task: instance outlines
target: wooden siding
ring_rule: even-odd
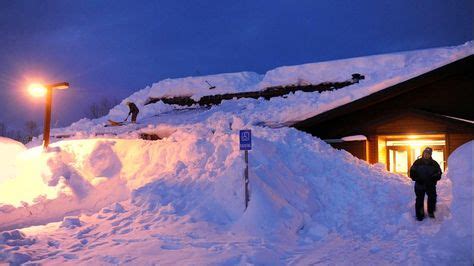
[[[378,136],[377,139],[377,157],[378,158],[374,159],[374,162],[382,163],[388,166],[387,158],[388,158],[386,142],[387,140],[385,136]]]
[[[369,136],[368,137],[368,150],[369,158],[368,162],[372,164],[377,163],[378,161],[378,147],[377,136],[373,135]]]
[[[466,143],[470,141],[474,140],[474,134],[462,134],[450,133],[452,134],[447,134],[446,144],[446,148],[448,155],[448,156],[456,149]]]
[[[367,154],[367,141],[363,140],[361,141],[348,141],[344,142],[330,143],[331,146],[337,149],[342,149],[347,151],[356,157],[363,160],[367,160],[368,159]]]
[[[378,135],[385,135],[424,134],[431,134],[442,133],[446,132],[448,128],[446,124],[413,114],[406,113],[408,114],[402,116],[396,117],[382,124],[376,126],[371,130]]]

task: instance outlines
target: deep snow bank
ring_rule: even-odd
[[[392,226],[403,222],[403,215],[411,198],[405,189],[410,182],[401,176],[391,174],[356,158],[344,151],[335,150],[326,143],[307,134],[288,128],[277,130],[255,130],[256,139],[255,148],[251,153],[252,199],[251,206],[241,221],[246,227],[256,223],[263,227],[277,226],[279,221],[286,226],[278,230],[289,230],[288,235],[295,231],[302,235],[316,240],[326,237],[326,233],[333,232],[344,235],[352,235],[367,236],[393,230]],[[382,215],[385,219],[381,220]]]
[[[211,223],[224,224],[238,228],[258,224],[253,230],[266,233],[280,231],[297,232],[310,232],[311,228],[318,228],[319,232],[337,231],[342,234],[370,234],[378,231],[391,230],[390,224],[396,224],[405,218],[401,215],[408,207],[411,196],[405,191],[409,181],[399,176],[390,174],[355,158],[343,151],[337,151],[318,139],[292,129],[275,130],[263,128],[254,128],[255,147],[251,154],[251,202],[248,211],[243,215],[242,155],[238,149],[238,128],[244,124],[238,117],[215,116],[210,122],[179,128],[168,138],[154,142],[139,140],[108,139],[72,140],[55,143],[56,151],[51,153],[45,163],[48,172],[36,177],[44,180],[46,186],[55,188],[58,194],[56,198],[41,197],[26,207],[12,208],[3,208],[0,218],[1,229],[38,224],[60,219],[67,214],[83,212],[92,213],[109,204],[131,198],[135,204],[150,210],[166,206],[181,214]],[[381,221],[379,216],[390,217]]]
[[[95,139],[62,141],[52,145],[52,151],[48,153],[38,153],[36,148],[28,152],[38,155],[28,157],[32,160],[24,164],[35,163],[39,168],[29,173],[30,180],[42,183],[30,198],[29,205],[17,208],[6,205],[0,208],[0,230],[44,223],[59,220],[67,214],[84,212],[92,213],[114,202],[129,199],[131,191],[163,178],[174,179],[173,175],[186,165],[188,173],[181,181],[179,186],[185,185],[186,181],[192,181],[200,178],[199,173],[208,178],[206,169],[212,169],[211,174],[218,174],[220,168],[227,172],[226,157],[230,164],[234,163],[236,154],[232,155],[233,148],[228,147],[232,141],[224,141],[214,137],[210,129],[197,129],[193,132],[186,129],[175,131],[171,137],[155,142],[132,139]],[[15,183],[4,188],[10,191],[19,191],[23,189],[23,184]],[[52,190],[54,195],[47,196],[42,193],[47,189]],[[206,167],[206,163],[210,158],[213,164]],[[0,197],[0,204],[13,203],[2,201]],[[28,197],[23,197],[23,201],[27,201]]]
[[[0,137],[0,205],[2,202],[6,202],[20,206],[22,201],[28,201],[33,199],[24,194],[24,190],[36,190],[35,186],[42,183],[41,179],[37,179],[32,182],[29,177],[32,171],[37,170],[37,164],[31,163],[28,159],[24,159],[27,152],[26,148],[22,143],[6,138]],[[25,160],[28,162],[29,167],[25,167]],[[12,189],[13,186],[17,189]]]
[[[5,179],[9,179],[17,173],[14,171],[15,167],[15,162],[17,155],[27,148],[21,143],[14,140],[8,138],[0,137],[0,170],[1,168],[0,175],[0,185]]]
[[[15,228],[27,225],[58,221],[63,217],[82,212],[92,216],[67,217],[59,227],[50,227],[46,238],[12,232],[7,233],[0,242],[0,261],[20,262],[33,261],[63,263],[77,261],[84,263],[103,263],[127,262],[135,256],[137,262],[147,263],[151,260],[168,261],[172,263],[187,261],[185,254],[202,254],[216,251],[201,249],[223,241],[253,238],[249,248],[265,245],[284,250],[290,246],[323,243],[345,243],[337,254],[348,248],[355,248],[354,254],[361,252],[373,259],[382,256],[384,262],[403,263],[468,262],[467,242],[473,233],[465,225],[473,223],[466,214],[472,206],[472,196],[466,188],[472,187],[472,142],[460,148],[449,158],[450,168],[448,175],[453,184],[452,206],[439,206],[440,222],[428,220],[420,223],[413,218],[413,184],[405,177],[392,174],[355,158],[346,152],[332,149],[329,145],[307,134],[289,128],[273,129],[253,127],[254,147],[250,154],[250,206],[244,213],[243,186],[242,178],[244,166],[242,152],[238,150],[238,130],[244,123],[237,117],[216,116],[208,122],[175,129],[166,139],[154,142],[128,139],[97,139],[64,141],[56,143],[45,164],[51,171],[43,177],[46,183],[55,187],[62,183],[60,197],[48,200],[41,199],[27,207],[3,209],[0,224]],[[278,261],[285,252],[281,251],[250,255],[242,261],[266,263]],[[188,262],[216,263],[230,261],[235,265],[234,251],[218,257],[204,259],[204,255],[189,258]],[[390,255],[392,250],[383,248],[393,245],[397,253]],[[179,252],[177,257],[169,256],[168,250]],[[22,247],[20,251],[4,248],[8,246]],[[321,254],[307,261],[319,261]],[[201,237],[213,239],[202,244]],[[157,239],[161,245],[155,246],[151,239]],[[336,260],[342,262],[347,254]],[[186,247],[192,242],[195,248]],[[440,193],[442,198],[451,196]],[[234,250],[232,244],[227,248]]]
[[[472,228],[473,210],[473,206],[474,199],[473,195],[474,181],[474,170],[473,166],[474,152],[474,140],[463,145],[454,151],[450,156],[448,160],[448,164],[449,166],[446,175],[453,183],[452,194],[452,201],[453,201],[451,209],[453,216],[457,217],[457,220],[452,222],[458,223],[458,225],[471,225],[456,231],[456,235],[468,237],[472,237],[473,232]]]
[[[471,265],[474,261],[473,233],[474,197],[474,170],[473,166],[474,160],[474,141],[470,141],[455,150],[448,159],[448,170],[445,176],[450,179],[452,183],[452,190],[451,219],[444,223],[442,230],[439,234],[441,246],[450,249],[455,249],[458,255],[456,259],[459,263],[465,263],[469,264],[469,258]],[[450,241],[444,236],[450,236]]]

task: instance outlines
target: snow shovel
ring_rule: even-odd
[[[210,86],[209,89],[211,90],[216,88],[216,86],[212,86],[207,80],[204,81]]]
[[[125,121],[121,122],[114,121],[109,119],[108,121],[108,125],[107,123],[104,127],[110,127],[121,126],[126,125]]]

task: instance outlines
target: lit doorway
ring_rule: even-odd
[[[445,164],[445,144],[446,146],[444,135],[410,135],[408,136],[386,136],[382,137],[383,144],[378,146],[384,150],[379,151],[379,155],[383,154],[385,158],[379,158],[379,162],[383,162],[387,165],[387,169],[391,172],[402,174],[408,176],[409,169],[416,159],[420,158],[424,149],[427,147],[431,147],[433,149],[432,158],[439,163],[440,167],[444,172]]]

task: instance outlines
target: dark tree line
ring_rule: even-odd
[[[22,128],[18,129],[11,129],[4,123],[0,121],[0,136],[10,138],[18,141],[23,143],[27,143],[31,141],[33,137],[37,136],[42,133],[42,130],[36,122],[31,120],[26,122]],[[93,103],[89,105],[87,110],[85,113],[86,117],[92,119],[99,118],[108,114],[109,110],[121,102],[115,98],[109,99],[104,97],[98,101]]]
[[[1,122],[0,123],[0,136],[10,138],[18,141],[24,143],[31,141],[33,137],[39,135],[40,131],[37,123],[33,121],[27,121],[24,125],[23,130],[17,129],[9,129],[7,125],[5,123]]]
[[[118,99],[114,98],[111,99],[104,97],[98,101],[91,104],[88,108],[85,114],[87,118],[95,119],[98,118],[102,117],[108,114],[110,110],[111,109],[115,106],[121,102]]]

